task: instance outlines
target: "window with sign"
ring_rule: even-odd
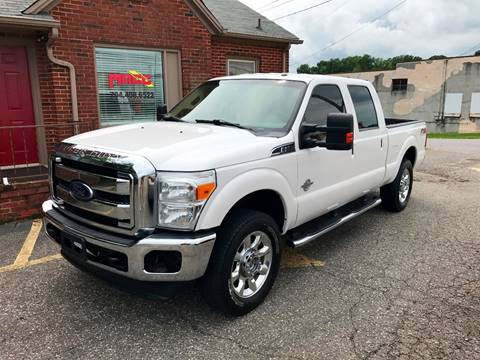
[[[98,94],[100,109],[100,117],[101,125],[105,126],[122,124],[134,122],[155,121],[156,117],[157,107],[165,103],[164,92],[163,67],[163,51],[156,51],[138,50],[96,47],[95,51],[98,86]]]

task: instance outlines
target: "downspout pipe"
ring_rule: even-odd
[[[53,63],[60,66],[68,68],[69,72],[70,82],[71,97],[72,115],[74,127],[74,133],[76,136],[79,132],[79,126],[78,103],[77,91],[76,78],[76,74],[74,65],[67,61],[56,58],[53,52],[53,44],[58,37],[58,28],[52,28],[46,44],[47,58]]]
[[[447,84],[448,62],[448,59],[445,59],[445,64],[444,68],[443,81],[442,91],[441,104],[440,115],[441,113],[441,119],[444,126],[446,125],[445,122],[445,106],[446,102]]]
[[[283,51],[282,56],[282,72],[285,73],[289,73],[288,63],[289,57],[289,52],[291,47],[290,43]]]

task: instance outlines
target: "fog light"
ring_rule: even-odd
[[[162,251],[156,250],[150,252],[145,256],[144,261],[144,268],[146,272],[153,273],[175,273],[180,271],[181,266],[182,256],[180,252],[176,251]]]

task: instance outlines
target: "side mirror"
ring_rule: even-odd
[[[327,127],[326,148],[330,150],[351,150],[353,146],[353,139],[354,123],[352,114],[338,113],[332,113],[327,115]]]
[[[300,128],[301,148],[325,147],[329,150],[351,150],[353,146],[353,115],[342,113],[332,113],[327,115],[327,126],[325,127],[305,124]]]
[[[161,121],[163,116],[164,115],[168,112],[166,104],[162,104],[162,105],[157,106],[157,121]]]

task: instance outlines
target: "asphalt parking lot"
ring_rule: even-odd
[[[480,140],[430,140],[427,158],[415,176],[414,188],[409,207],[401,214],[389,214],[378,207],[304,248],[285,253],[283,267],[271,294],[260,308],[241,318],[227,318],[209,310],[195,288],[190,288],[167,300],[136,295],[122,291],[79,271],[58,256],[58,248],[43,236],[40,222],[31,220],[0,225],[0,359],[103,358],[228,359],[289,358],[298,359],[479,359],[480,348]]]

